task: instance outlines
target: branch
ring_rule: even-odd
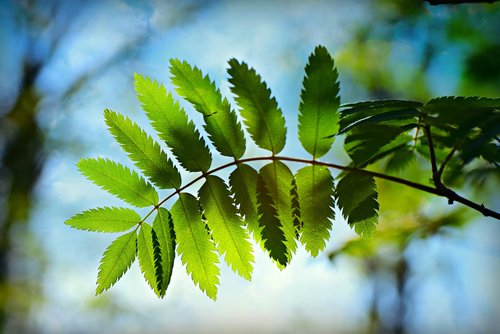
[[[314,160],[301,159],[297,158],[278,156],[270,156],[247,158],[241,159],[222,165],[204,173],[190,182],[176,190],[161,201],[142,219],[141,223],[145,221],[152,213],[164,204],[168,200],[209,175],[238,164],[243,163],[257,161],[273,160],[286,161],[314,165],[323,166],[349,172],[367,175],[377,178],[386,180],[400,184],[429,193],[439,196],[447,198],[450,204],[456,201],[480,212],[485,216],[489,216],[500,220],[500,213],[487,208],[482,204],[478,204],[467,199],[461,196],[444,186],[435,188],[393,176],[354,167],[346,166]]]

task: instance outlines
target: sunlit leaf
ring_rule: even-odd
[[[106,123],[109,128],[109,130],[130,158],[149,180],[158,187],[166,189],[171,188],[179,188],[181,184],[181,177],[178,170],[167,156],[161,149],[159,144],[154,141],[149,135],[136,124],[127,117],[113,111],[106,109],[104,113]]]
[[[152,205],[158,204],[158,194],[152,185],[146,181],[134,171],[126,167],[121,164],[108,159],[100,158],[86,158],[79,161],[77,165],[82,174],[88,179],[105,190],[132,205],[139,207],[146,207]]]
[[[205,122],[205,129],[215,147],[222,155],[229,156],[239,159],[245,153],[245,140],[241,125],[237,120],[236,113],[232,111],[229,102],[224,98],[211,80],[208,75],[204,76],[201,70],[177,59],[172,59],[170,70],[172,74],[172,82],[177,88],[177,93],[182,96],[194,106],[196,110],[202,114]]]
[[[136,225],[141,221],[141,217],[133,210],[128,208],[112,207],[103,207],[101,208],[96,208],[87,210],[80,213],[67,220],[65,224],[77,229],[99,232],[124,232]]]
[[[272,97],[270,90],[253,68],[249,68],[246,63],[231,59],[229,62],[229,66],[228,72],[230,76],[229,81],[232,85],[231,90],[236,96],[235,98],[240,108],[241,115],[244,119],[244,123],[252,138],[258,146],[275,154],[279,153],[284,147],[286,139],[286,132],[285,121],[281,110],[278,106],[276,99]]]
[[[146,77],[145,78],[138,74],[134,74],[136,92],[143,109],[150,120],[153,127],[158,133],[159,137],[166,142],[181,165],[188,171],[208,171],[212,161],[211,153],[200,134],[196,129],[193,122],[189,120],[187,114],[166,90],[164,86]]]
[[[101,260],[98,273],[96,295],[100,294],[116,283],[129,268],[136,256],[136,245],[137,235],[135,230],[116,238],[105,251]]]
[[[329,170],[325,167],[312,165],[304,167],[298,171],[295,177],[298,197],[300,208],[300,214],[302,225],[300,242],[304,245],[306,250],[313,256],[317,256],[326,246],[326,242],[329,238],[332,225],[331,221],[334,217],[333,207],[334,203],[333,199],[334,191],[333,179]]]
[[[186,267],[186,271],[191,277],[194,283],[211,298],[215,301],[217,294],[217,286],[219,283],[219,277],[220,272],[217,264],[219,263],[215,247],[202,219],[197,199],[193,195],[186,193],[180,193],[178,199],[172,206],[170,211],[174,224],[174,228],[177,244],[177,252],[181,256],[182,262]]]
[[[159,256],[159,245],[157,237],[152,228],[149,224],[143,223],[139,232],[137,239],[137,253],[139,265],[146,281],[157,295],[160,297],[160,292],[162,289],[162,267],[161,256]]]
[[[206,177],[205,182],[199,191],[199,199],[205,215],[209,229],[212,231],[212,237],[217,246],[219,253],[224,256],[225,260],[233,271],[237,272],[243,278],[250,280],[252,275],[254,258],[252,247],[247,230],[243,228],[243,223],[237,214],[237,210],[234,204],[226,185],[222,179],[216,176],[211,175]]]
[[[325,47],[318,46],[311,55],[305,69],[306,74],[303,80],[303,88],[301,94],[301,101],[299,109],[299,116],[298,133],[300,141],[303,147],[315,158],[321,157],[329,151],[337,133],[339,128],[338,122],[339,118],[338,108],[340,103],[339,92],[338,73],[334,66],[334,61]]]
[[[158,242],[161,258],[161,282],[159,291],[160,293],[160,298],[164,296],[171,279],[175,257],[175,236],[173,223],[169,212],[164,208],[159,208],[158,213],[153,222],[153,229],[156,235]]]

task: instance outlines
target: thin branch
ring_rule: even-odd
[[[487,208],[482,204],[478,204],[467,199],[457,194],[443,185],[439,188],[435,188],[393,176],[354,167],[346,166],[314,160],[301,159],[297,158],[278,156],[270,156],[247,158],[241,159],[222,165],[204,173],[185,185],[177,189],[157,204],[141,221],[142,224],[150,215],[172,197],[188,188],[197,182],[212,174],[235,165],[242,163],[257,161],[275,160],[284,161],[314,165],[323,166],[349,172],[367,175],[377,178],[386,180],[404,185],[416,189],[439,196],[447,198],[450,204],[456,201],[474,209],[480,212],[485,216],[490,216],[500,220],[500,213],[494,211]]]
[[[446,165],[450,161],[454,154],[457,148],[460,147],[461,142],[458,142],[452,149],[446,157],[440,167],[438,171],[438,178],[441,179],[443,173]]]

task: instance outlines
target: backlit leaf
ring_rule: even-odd
[[[244,123],[252,138],[258,146],[275,154],[279,153],[284,147],[286,139],[286,133],[285,120],[275,98],[271,96],[270,90],[253,68],[249,68],[247,64],[243,62],[241,63],[235,59],[229,60],[229,67],[228,72],[230,76],[229,81],[232,84],[231,89],[240,108],[241,115],[244,119]]]
[[[158,213],[153,222],[153,229],[156,235],[158,241],[161,258],[161,267],[162,271],[161,278],[162,278],[161,282],[160,297],[164,296],[171,279],[175,257],[175,236],[173,223],[169,212],[164,208],[158,208]]]
[[[145,78],[138,74],[134,74],[135,84],[135,88],[143,109],[150,120],[153,127],[158,133],[159,137],[166,142],[179,162],[186,170],[194,172],[199,171],[208,171],[212,161],[212,157],[210,152],[199,132],[196,129],[193,122],[189,120],[187,114],[166,90],[164,86],[146,77]]]
[[[241,215],[245,220],[248,230],[253,233],[253,237],[257,242],[261,242],[261,229],[259,226],[257,203],[257,190],[258,172],[253,168],[245,164],[238,164],[229,177],[229,181],[235,202],[239,207],[239,211]]]
[[[339,128],[338,122],[339,118],[338,110],[340,102],[339,94],[338,73],[334,66],[334,61],[325,47],[318,46],[311,55],[305,69],[306,74],[303,80],[303,88],[301,94],[301,101],[299,109],[299,118],[298,133],[301,144],[314,158],[319,158],[329,151],[335,138],[333,135],[337,133]]]
[[[187,272],[191,277],[194,283],[211,298],[215,301],[217,294],[217,286],[219,283],[219,277],[220,272],[217,265],[219,261],[216,252],[216,248],[205,226],[199,208],[197,199],[192,195],[188,193],[180,193],[178,199],[172,206],[170,211],[174,224],[174,228],[177,244],[177,252],[181,256],[182,262],[186,267]]]
[[[333,199],[334,191],[334,186],[333,179],[329,171],[326,167],[313,165],[304,167],[298,171],[295,177],[300,210],[301,220],[303,225],[301,231],[301,242],[312,256],[316,256],[326,247],[326,242],[329,238],[332,225],[331,220],[335,218],[333,209],[334,203]]]
[[[237,120],[236,113],[232,111],[229,102],[224,98],[211,80],[208,75],[204,76],[201,70],[196,67],[191,67],[186,61],[182,62],[177,59],[172,59],[170,70],[172,74],[172,82],[177,87],[176,91],[194,106],[197,111],[204,115],[205,129],[215,147],[222,155],[229,156],[239,159],[245,153],[245,140],[241,125]]]
[[[110,207],[104,207],[100,208],[96,208],[87,210],[80,213],[67,220],[65,224],[77,229],[99,232],[123,232],[128,230],[139,223],[141,221],[141,217],[133,210],[128,208]]]
[[[146,281],[157,295],[160,297],[161,286],[162,282],[162,269],[161,256],[159,256],[159,247],[158,240],[151,226],[146,223],[142,223],[137,239],[137,254],[140,268]]]
[[[252,246],[249,240],[248,232],[243,227],[243,223],[237,214],[237,210],[233,203],[226,185],[222,179],[216,176],[211,175],[206,177],[205,182],[199,191],[199,199],[205,215],[209,229],[212,231],[212,237],[217,246],[219,253],[224,256],[225,260],[233,271],[237,272],[243,278],[250,280],[252,275],[254,258]]]
[[[287,250],[288,262],[290,260],[297,247],[296,239],[296,234],[294,222],[294,217],[292,205],[292,198],[291,191],[293,180],[293,175],[287,165],[286,165],[279,161],[274,161],[260,168],[259,173],[272,200],[270,204],[275,209],[277,217],[281,223],[279,228],[283,231],[285,238],[285,243]],[[265,234],[266,225],[264,224],[263,239]]]
[[[372,176],[356,173],[348,173],[338,182],[336,190],[337,203],[340,208],[349,225],[353,226],[357,234],[368,239],[372,237],[378,222],[378,213],[379,205],[377,200],[378,196],[375,182]]]
[[[159,144],[154,141],[149,135],[136,124],[127,117],[113,111],[106,109],[104,113],[106,123],[114,137],[135,164],[151,182],[160,188],[166,189],[171,188],[179,188],[181,184],[181,177],[178,170],[175,167],[172,162],[161,149]]]
[[[100,294],[116,283],[129,268],[136,256],[136,245],[137,235],[135,230],[116,238],[105,251],[101,260],[98,272],[96,295]]]
[[[88,179],[105,190],[132,205],[139,207],[146,207],[152,205],[158,204],[158,194],[152,185],[146,181],[134,171],[126,167],[121,164],[108,159],[100,158],[86,158],[79,161],[77,165],[82,174]]]

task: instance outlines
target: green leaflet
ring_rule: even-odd
[[[143,223],[139,232],[137,239],[137,254],[140,268],[146,281],[150,286],[158,297],[160,297],[160,292],[162,289],[162,270],[161,255],[158,240],[156,235],[152,228],[149,224]]]
[[[411,162],[415,160],[416,156],[415,150],[407,146],[397,151],[396,151],[388,161],[385,170],[391,172],[396,172],[404,169],[409,166]]]
[[[248,230],[252,233],[254,238],[257,242],[261,242],[261,229],[259,226],[257,203],[257,188],[258,174],[256,170],[248,165],[244,164],[238,164],[229,177],[229,182],[231,187],[231,191],[234,195],[235,202],[239,207],[239,211],[242,217],[244,217]]]
[[[89,209],[78,214],[65,221],[65,224],[77,229],[99,232],[123,232],[128,230],[139,223],[141,221],[141,217],[133,210],[128,208],[112,207],[103,207],[99,208]]]
[[[286,133],[285,120],[275,98],[271,96],[270,90],[253,68],[249,68],[247,64],[238,62],[236,59],[230,59],[228,73],[230,76],[229,81],[232,85],[231,90],[236,96],[236,101],[241,109],[240,112],[248,131],[255,142],[259,147],[270,151],[274,154],[279,153],[284,147],[286,139]]]
[[[152,185],[146,181],[134,171],[126,167],[121,164],[108,159],[100,158],[95,159],[91,158],[79,160],[77,165],[81,173],[98,186],[132,205],[139,207],[146,207],[152,205],[158,204],[158,194]]]
[[[173,188],[179,188],[181,184],[181,177],[179,172],[175,167],[172,162],[161,149],[159,144],[154,141],[149,135],[136,124],[127,117],[113,111],[106,109],[104,113],[106,123],[109,128],[109,130],[130,158],[151,182],[160,188],[166,189]]]
[[[378,222],[378,213],[379,205],[377,199],[378,195],[375,182],[372,176],[356,173],[348,173],[338,182],[336,190],[337,204],[342,210],[343,216],[346,218],[349,225],[354,226],[356,233],[363,237],[368,239],[372,237],[376,229],[376,225]]]
[[[229,191],[223,180],[217,176],[209,175],[199,191],[199,199],[205,215],[209,229],[212,231],[212,236],[220,254],[225,256],[225,260],[232,270],[236,272],[245,279],[250,280],[252,276],[254,258],[252,246],[250,242],[248,233],[243,227],[243,223],[238,215]]]
[[[159,248],[161,255],[161,265],[162,273],[161,271],[160,297],[164,297],[167,288],[170,282],[174,264],[175,256],[175,236],[173,223],[169,212],[164,208],[158,208],[158,213],[153,223],[153,229],[157,237]]]
[[[105,251],[101,260],[98,272],[96,295],[100,294],[111,287],[115,283],[116,283],[128,269],[136,257],[136,245],[137,235],[135,230],[116,238]]]
[[[405,121],[401,124],[417,126],[419,116],[421,115],[419,109],[422,105],[422,103],[414,101],[394,100],[383,100],[379,101],[369,101],[342,105],[341,108],[340,133],[344,133],[360,125],[367,124],[373,124],[394,121]]]
[[[334,203],[333,199],[334,191],[334,186],[333,179],[328,168],[321,166],[313,166],[304,167],[298,171],[295,177],[302,224],[301,235],[300,241],[304,245],[306,250],[314,257],[325,248],[326,242],[329,238],[332,225],[331,219],[334,219],[334,213],[333,209]],[[351,191],[356,191],[352,188]]]
[[[211,80],[208,75],[204,76],[201,70],[177,59],[170,59],[170,71],[172,74],[172,82],[177,87],[176,91],[194,106],[194,108],[204,116],[205,128],[211,140],[215,147],[222,155],[229,156],[239,159],[245,153],[245,141],[244,134],[235,112],[231,110],[229,102],[224,98]]]
[[[262,241],[264,248],[268,251],[271,258],[276,261],[280,269],[285,268],[289,261],[288,250],[285,244],[286,239],[280,219],[278,217],[275,204],[262,176],[259,175],[257,186],[257,195],[259,219]]]
[[[398,127],[381,124],[375,125],[364,125],[351,130],[347,135],[344,141],[344,148],[351,158],[357,167],[364,167],[394,152],[407,146],[407,143],[411,141],[412,137],[405,133],[406,129],[403,127]]]
[[[310,56],[309,61],[305,68],[306,75],[303,80],[303,88],[301,94],[301,102],[299,108],[299,118],[298,133],[301,144],[314,158],[319,158],[329,151],[337,133],[339,128],[338,122],[339,118],[338,110],[340,102],[339,93],[338,73],[334,66],[334,61],[324,46],[318,46]]]
[[[196,129],[193,122],[189,120],[187,114],[166,90],[163,85],[160,85],[155,81],[145,78],[138,74],[134,74],[136,92],[144,110],[150,120],[153,127],[158,133],[160,138],[166,142],[181,165],[187,170],[193,172],[199,171],[206,172],[210,167],[212,161],[212,157],[209,149],[200,134]]]
[[[187,273],[191,276],[194,283],[199,286],[201,290],[214,300],[216,299],[220,271],[217,265],[219,261],[216,252],[216,248],[206,228],[199,210],[198,202],[194,196],[188,193],[180,193],[178,199],[172,206],[170,211],[174,224],[174,228],[177,244],[177,251],[186,267]]]
[[[275,215],[279,220],[280,224],[279,228],[283,231],[285,239],[284,242],[287,249],[287,257],[289,262],[293,254],[297,248],[293,209],[292,206],[292,197],[291,192],[293,179],[293,175],[287,165],[279,161],[274,161],[260,168],[259,174],[265,187],[272,201],[269,203],[263,203],[262,200],[266,198],[266,194],[261,194],[259,205],[267,210],[267,205],[275,209]],[[260,224],[263,228],[262,235],[264,240],[272,236],[265,231],[273,221],[266,221],[261,216]],[[262,186],[257,191],[263,191]],[[276,227],[272,226],[273,230]]]

